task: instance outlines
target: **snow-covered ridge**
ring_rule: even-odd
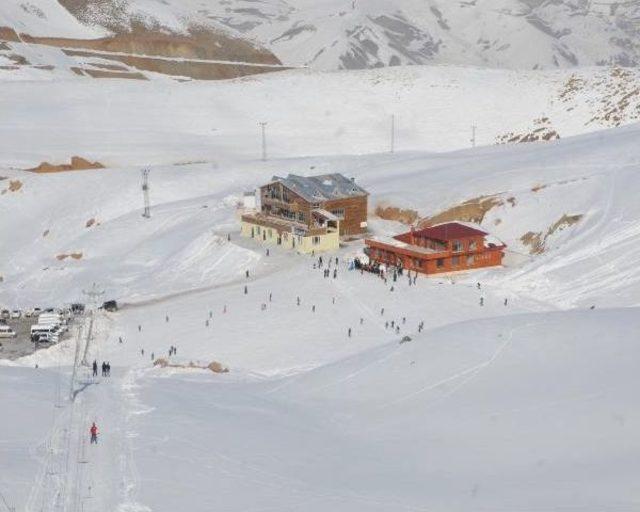
[[[109,31],[125,31],[143,27],[187,35],[195,27],[234,36],[271,49],[285,65],[308,66],[318,69],[349,69],[426,63],[472,65],[516,69],[559,68],[592,65],[613,65],[634,66],[640,62],[638,22],[640,13],[637,3],[608,0],[604,2],[521,0],[477,0],[473,2],[441,0],[296,0],[231,0],[223,2],[215,0],[63,0],[59,3],[49,0],[12,0],[0,10],[0,25],[15,25],[39,35],[54,35],[62,37],[90,37]]]

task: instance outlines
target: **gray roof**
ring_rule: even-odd
[[[280,182],[285,186],[303,197],[310,202],[314,202],[354,197],[368,195],[368,192],[351,180],[338,173],[306,177],[292,174],[289,174],[286,178],[275,176],[272,179],[273,182]]]

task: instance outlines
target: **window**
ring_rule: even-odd
[[[341,220],[345,218],[345,212],[344,208],[339,208],[341,209],[335,209],[330,212]]]
[[[272,236],[272,230],[270,227],[268,230],[268,237],[271,238],[272,238],[273,234]]]
[[[320,236],[314,236],[312,239],[312,244],[315,245],[319,245],[321,240]]]
[[[304,214],[303,212],[299,212],[298,215],[298,219],[300,222],[304,222]]]
[[[259,236],[261,233],[261,229],[258,225],[256,228],[256,231]]]
[[[466,262],[467,266],[473,266],[475,262],[475,256],[473,255],[468,255],[467,258]]]
[[[463,250],[463,245],[461,241],[459,240],[454,240],[452,243],[452,248],[453,252],[462,252]]]
[[[436,264],[437,268],[443,268],[444,266],[444,258],[439,258],[436,260]]]
[[[476,240],[472,240],[469,242],[469,246],[468,250],[471,251],[476,251],[477,247],[477,243]]]
[[[423,260],[415,258],[413,262],[415,268],[421,268],[422,266],[422,261]]]

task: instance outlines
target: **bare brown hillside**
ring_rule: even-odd
[[[96,57],[126,64],[134,69],[123,70],[121,78],[146,78],[135,75],[135,71],[149,71],[206,80],[225,79],[283,69],[279,60],[268,50],[254,46],[247,42],[221,33],[199,27],[191,28],[187,34],[176,34],[156,28],[151,28],[135,23],[126,30],[122,29],[110,37],[94,39],[78,39],[58,37],[45,37],[22,33],[18,34],[12,28],[0,26],[0,42],[24,42],[62,48],[68,56]],[[99,78],[110,77],[118,77],[118,73],[102,73],[89,70],[85,67],[77,66],[83,75]]]

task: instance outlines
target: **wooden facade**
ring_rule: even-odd
[[[378,237],[365,240],[368,256],[374,262],[428,274],[434,274],[474,269],[501,265],[506,246],[498,241],[487,240],[487,233],[460,223],[452,222],[420,230],[412,231],[393,237]]]
[[[322,216],[314,216],[313,211],[322,210],[331,213],[339,220],[340,236],[361,234],[367,231],[368,193],[342,175],[335,174],[315,177],[302,177],[290,175],[286,178],[275,178],[269,183],[260,188],[260,212],[265,215],[269,215],[304,224],[310,229],[322,227]],[[326,183],[335,183],[333,187]]]

